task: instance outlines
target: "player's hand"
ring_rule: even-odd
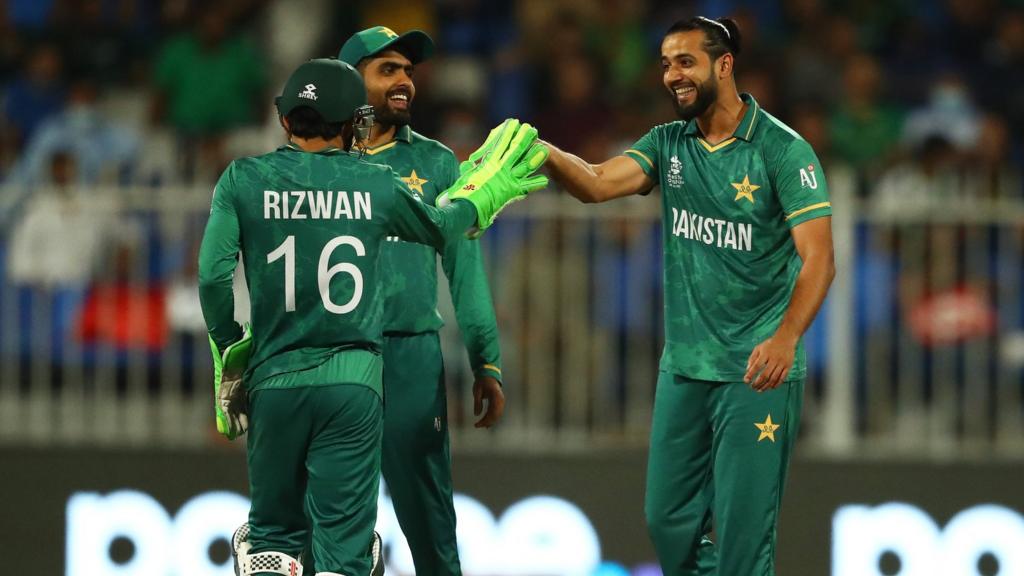
[[[480,416],[483,411],[483,405],[486,400],[487,406],[486,412],[475,424],[475,428],[488,428],[497,423],[503,415],[505,402],[503,390],[499,382],[491,376],[481,376],[476,378],[473,385],[474,411],[474,416]]]
[[[786,380],[793,363],[798,339],[776,333],[770,338],[755,347],[748,359],[744,382],[751,386],[755,391],[761,392],[773,389]]]
[[[492,129],[482,145],[469,156],[468,159],[460,163],[459,168],[460,176],[482,164],[485,158],[494,151],[498,143],[502,138],[503,134],[509,132],[514,133],[520,126],[520,120],[509,118],[504,121]]]
[[[484,145],[470,156],[470,160],[462,164],[460,178],[437,198],[437,204],[440,208],[452,201],[463,199],[472,203],[477,211],[477,227],[468,234],[473,239],[491,225],[499,213],[512,202],[520,200],[530,193],[548,185],[548,177],[535,173],[547,160],[549,153],[548,147],[537,142],[537,130],[530,125],[510,118],[493,130]]]

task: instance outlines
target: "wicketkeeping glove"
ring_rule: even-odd
[[[524,198],[527,194],[547,186],[549,180],[546,176],[534,174],[548,158],[549,150],[545,145],[536,143],[537,129],[510,118],[494,129],[482,146],[460,165],[461,176],[454,185],[439,196],[437,204],[443,206],[456,199],[465,199],[472,203],[477,211],[477,225],[468,235],[473,238],[477,237],[492,224],[497,215],[510,203]]]
[[[248,364],[252,350],[252,337],[250,324],[246,324],[241,339],[227,347],[221,355],[212,337],[209,338],[214,365],[214,387],[215,411],[217,430],[229,440],[233,440],[246,432],[248,427],[247,404],[247,394],[242,378]]]

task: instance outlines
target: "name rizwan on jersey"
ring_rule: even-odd
[[[372,220],[372,209],[371,196],[369,192],[323,191],[279,191],[265,190],[263,195],[264,203],[264,219],[284,220],[325,219]]]
[[[672,207],[673,221],[671,232],[675,236],[681,236],[687,239],[701,242],[707,245],[714,245],[719,248],[728,248],[741,251],[751,251],[752,245],[752,223],[740,223],[719,219],[710,218]]]

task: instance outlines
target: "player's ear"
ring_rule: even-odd
[[[290,136],[291,133],[290,126],[288,121],[286,117],[282,115],[279,115],[279,123]]]
[[[717,64],[720,79],[727,77],[733,73],[734,58],[731,53],[726,53],[719,57]]]

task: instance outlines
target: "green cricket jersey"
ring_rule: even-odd
[[[385,334],[416,334],[438,331],[444,324],[437,310],[437,277],[436,252],[432,247],[402,241],[398,236],[392,236],[384,247],[381,258],[382,288],[386,294],[383,325]],[[464,239],[449,244],[440,252],[443,268],[448,279],[457,320],[465,341],[474,375],[489,375],[501,380],[500,346],[496,319],[478,242]],[[389,165],[424,203],[434,205],[437,196],[452,185],[459,177],[458,161],[450,149],[403,126],[397,130],[393,141],[368,151],[368,161]]]
[[[760,108],[750,94],[741,95],[749,108],[732,137],[713,146],[704,140],[695,121],[679,121],[655,127],[623,154],[635,160],[649,177],[661,185],[663,210],[665,319],[666,339],[660,369],[694,379],[718,381],[741,381],[746,371],[746,362],[753,348],[775,332],[788,306],[801,263],[789,230],[802,222],[832,214],[822,167],[809,144],[790,128]],[[804,377],[806,370],[802,340],[789,376]]]
[[[232,278],[240,250],[250,293],[254,349],[245,378],[250,392],[266,387],[286,387],[347,382],[364,383],[380,392],[382,331],[385,296],[379,288],[385,281],[377,264],[386,236],[395,234],[440,248],[461,236],[476,221],[475,209],[467,202],[457,202],[443,211],[421,202],[388,167],[370,163],[335,148],[311,154],[287,145],[270,154],[233,161],[217,183],[199,257],[199,280],[202,309],[210,332],[221,349],[241,336],[233,317]]]

